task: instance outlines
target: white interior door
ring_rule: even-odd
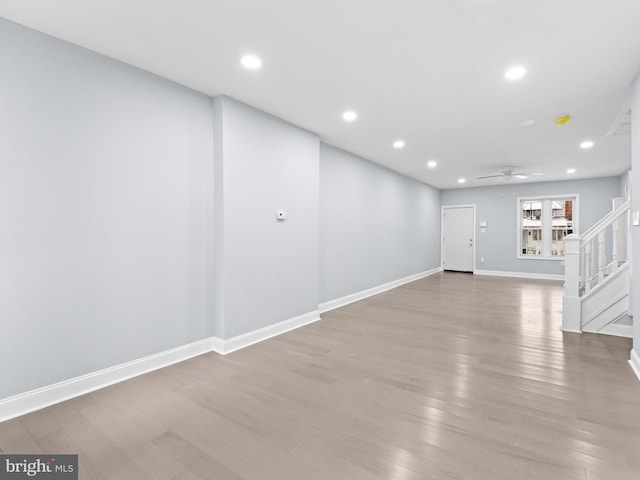
[[[442,250],[443,270],[449,270],[467,272],[474,272],[475,232],[475,206],[466,206],[443,207],[442,212]]]

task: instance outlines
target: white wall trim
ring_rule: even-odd
[[[222,340],[220,345],[216,345],[215,352],[224,355],[287,332],[293,330],[320,320],[320,315],[318,310],[313,311],[291,319],[287,320],[250,332],[226,340]]]
[[[639,356],[635,349],[634,348],[631,352],[629,363],[634,372],[639,380],[640,380],[640,354]]]
[[[286,332],[320,320],[320,313],[316,310],[303,315],[225,340],[216,337],[212,337],[125,363],[94,372],[0,400],[0,423],[100,389],[189,359],[207,353],[214,352],[224,355]]]
[[[0,422],[38,410],[132,378],[212,351],[213,339],[205,339],[196,342],[101,370],[0,400]]]
[[[319,306],[319,312],[323,313],[355,302],[400,286],[426,277],[442,271],[442,267],[436,267],[436,268],[406,277],[358,292],[339,298],[322,303]]]
[[[550,280],[557,280],[564,281],[564,275],[560,274],[546,274],[536,273],[520,272],[498,271],[480,270],[476,270],[475,274],[479,275],[496,276],[508,277],[521,278],[531,279]]]

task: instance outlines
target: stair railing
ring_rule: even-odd
[[[581,331],[580,316],[581,297],[596,289],[604,283],[607,277],[613,273],[624,263],[629,260],[629,220],[630,204],[629,200],[624,202],[614,199],[614,209],[582,235],[570,234],[565,237],[565,278],[563,304],[563,316],[562,329],[568,331]]]

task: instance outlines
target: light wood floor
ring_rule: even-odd
[[[387,479],[536,479],[553,480],[640,479],[640,384],[628,364],[631,340],[592,334],[564,334],[560,331],[561,283],[446,273],[438,274],[323,315],[322,321],[223,357],[211,353],[11,421],[0,424],[0,450],[5,453],[79,453],[81,479],[207,479],[330,480]]]

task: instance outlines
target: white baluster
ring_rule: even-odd
[[[586,273],[587,269],[586,266],[586,255],[585,248],[584,244],[581,244],[580,251],[580,277],[579,292],[580,293],[584,294],[586,290],[587,278]],[[580,292],[580,289],[582,289],[582,292]],[[566,243],[565,248],[566,250]]]
[[[612,225],[612,267],[613,271],[617,270],[618,266],[619,258],[619,254],[622,250],[622,243],[620,242],[621,236],[619,238],[619,228],[621,219],[617,219]]]
[[[606,252],[605,235],[603,230],[597,235],[598,243],[598,270],[597,272],[598,284],[604,280],[604,273],[606,257]]]
[[[587,242],[584,246],[584,258],[585,270],[584,274],[585,280],[585,293],[589,292],[591,288],[591,278],[592,264],[591,257],[592,259],[591,252],[591,242]]]

